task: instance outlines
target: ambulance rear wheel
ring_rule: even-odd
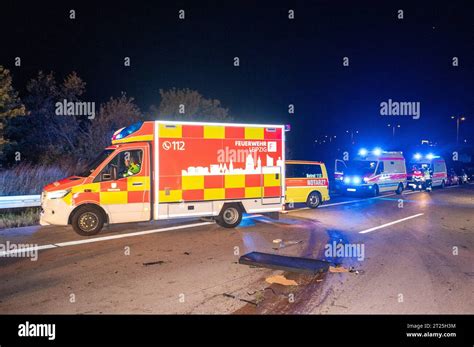
[[[228,205],[224,205],[219,215],[216,219],[217,224],[223,227],[228,228],[232,228],[236,227],[241,223],[243,214],[241,209],[238,205],[234,204],[230,204]]]
[[[71,221],[72,226],[75,232],[82,236],[90,236],[98,234],[101,230],[105,221],[104,215],[100,209],[93,206],[87,206],[80,207],[74,214]]]
[[[321,199],[322,200],[319,192],[315,191],[314,191],[310,193],[307,199],[306,204],[308,207],[313,209],[318,207],[321,203]]]

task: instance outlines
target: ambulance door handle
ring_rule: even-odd
[[[134,186],[141,186],[144,184],[141,182],[135,182],[131,184]]]

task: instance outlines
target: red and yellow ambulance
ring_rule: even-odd
[[[281,211],[284,201],[285,184],[284,155],[285,151],[284,126],[270,125],[160,121],[147,121],[137,123],[119,130],[113,135],[112,142],[82,173],[50,184],[43,188],[42,199],[41,224],[72,225],[75,231],[82,235],[93,235],[99,233],[104,224],[144,221],[183,217],[196,217],[213,216],[219,225],[226,227],[234,227],[240,224],[243,213],[261,213]]]

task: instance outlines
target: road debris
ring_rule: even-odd
[[[252,252],[239,257],[239,263],[251,266],[268,268],[281,270],[294,272],[315,274],[328,271],[329,267],[329,262],[315,259],[298,257],[285,256],[258,252]]]
[[[234,299],[251,304],[257,307],[258,303],[250,300],[239,298],[231,294],[225,293],[221,294],[226,297]]]
[[[350,271],[348,269],[341,266],[335,266],[337,267],[331,266],[329,268],[329,272],[336,273],[345,273]]]
[[[274,238],[273,243],[280,244],[282,241],[282,239],[275,239]]]
[[[266,282],[272,284],[278,284],[286,286],[297,286],[298,284],[296,281],[287,279],[285,276],[281,275],[273,275],[275,276],[271,276],[265,279]]]
[[[271,247],[276,250],[284,248],[295,245],[299,244],[303,242],[302,240],[294,241],[283,241],[280,239],[276,239],[280,241],[278,246]],[[276,240],[273,240],[273,243],[277,243]]]
[[[156,265],[160,265],[165,263],[165,261],[159,260],[160,261],[150,262],[143,263],[141,264],[145,266]]]
[[[351,273],[355,273],[356,275],[361,274],[365,273],[364,272],[363,270],[358,270],[353,267],[351,267],[349,271]]]

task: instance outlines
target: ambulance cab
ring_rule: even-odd
[[[293,203],[304,203],[310,208],[316,208],[322,203],[330,199],[329,195],[327,171],[324,163],[319,162],[307,161],[290,160],[285,162],[286,172],[286,190],[285,201],[291,208]]]
[[[360,150],[355,160],[349,161],[336,160],[335,178],[339,191],[344,194],[351,193],[366,193],[375,196],[382,192],[393,191],[400,195],[406,186],[407,176],[405,164],[405,159],[402,152],[386,151],[377,148],[370,152],[364,149]]]

